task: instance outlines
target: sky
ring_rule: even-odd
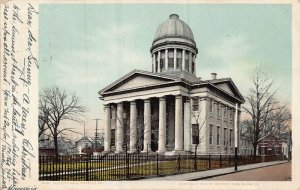
[[[169,18],[169,14],[176,13],[192,29],[198,49],[196,74],[204,80],[210,78],[210,73],[214,72],[218,74],[217,78],[224,78],[231,77],[243,96],[247,95],[251,82],[251,72],[255,66],[261,65],[267,76],[274,80],[274,88],[278,89],[277,98],[285,104],[291,104],[292,88],[292,63],[291,40],[291,6],[283,4],[258,4],[254,5],[246,4],[131,4],[93,4],[89,5],[81,4],[40,4],[39,20],[39,60],[40,64],[39,77],[39,86],[40,90],[57,85],[71,93],[76,93],[89,111],[85,113],[86,129],[90,137],[94,134],[96,123],[95,118],[104,119],[102,102],[99,98],[98,91],[131,71],[135,69],[151,71],[152,65],[150,49],[156,30],[161,23]],[[78,131],[83,132],[83,124],[73,123],[63,123],[63,125],[72,125]],[[103,128],[104,120],[99,120],[99,128]],[[73,138],[79,138],[78,134]]]

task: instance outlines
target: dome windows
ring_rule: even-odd
[[[168,52],[168,69],[170,70],[174,70],[174,49],[170,49]]]
[[[154,53],[152,57],[153,57],[153,72],[158,73],[162,72],[175,71],[184,71],[189,72],[193,74],[195,73],[195,54],[191,51],[174,48],[169,48],[171,49],[166,49],[160,50]]]
[[[177,66],[176,69],[180,69],[181,71],[182,65],[182,50],[177,50],[177,54],[176,58],[177,62]]]

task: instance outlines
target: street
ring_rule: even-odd
[[[255,169],[239,172],[232,174],[225,175],[217,177],[207,178],[209,179],[204,179],[202,180],[217,181],[291,181],[291,166],[292,168],[291,161],[287,163],[281,164]]]

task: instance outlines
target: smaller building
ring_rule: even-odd
[[[90,140],[86,137],[83,137],[79,139],[75,142],[74,153],[77,154],[86,154],[84,153],[87,151],[83,152],[84,148],[86,150],[89,148],[92,148],[92,141]]]
[[[275,155],[282,155],[286,158],[288,158],[288,150],[287,141],[278,137],[274,136],[269,136],[260,141],[260,142],[257,149],[258,151],[258,155],[263,155],[261,156],[268,155],[266,156]]]

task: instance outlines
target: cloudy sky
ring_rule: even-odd
[[[180,5],[172,4],[128,4],[102,5],[98,4],[88,5],[52,5],[42,4],[40,8],[40,17],[39,54],[40,64],[39,79],[40,89],[57,85],[70,92],[74,92],[81,98],[82,104],[86,105],[89,110],[86,114],[86,124],[89,135],[93,134],[95,127],[94,117],[103,119],[103,109],[101,100],[99,100],[97,92],[106,86],[134,69],[151,71],[151,60],[150,49],[155,32],[160,23],[168,19],[170,14],[175,13],[192,28],[199,52],[197,56],[197,75],[203,79],[210,79],[210,72],[216,72],[219,78],[231,77],[243,95],[246,95],[250,84],[251,72],[255,65],[261,64],[269,76],[274,79],[276,88],[279,88],[278,97],[284,103],[291,103],[292,86],[291,39],[291,5],[225,5],[203,4]],[[73,124],[78,131],[82,131],[82,124]],[[99,127],[104,126],[100,120]]]

